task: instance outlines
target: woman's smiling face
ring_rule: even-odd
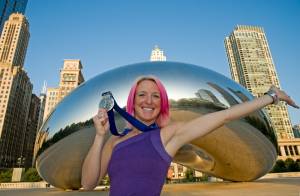
[[[147,125],[149,125],[155,122],[158,117],[160,113],[161,107],[161,101],[160,92],[155,82],[151,80],[142,80],[137,86],[134,102],[134,113],[136,118],[141,121]]]

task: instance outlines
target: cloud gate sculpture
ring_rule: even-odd
[[[252,95],[243,87],[222,75],[202,67],[189,64],[174,62],[146,62],[120,67],[100,74],[81,85],[60,102],[44,123],[38,133],[35,147],[36,161],[36,166],[41,177],[55,187],[66,189],[80,189],[81,168],[84,159],[93,141],[95,130],[91,119],[97,112],[101,93],[108,90],[112,92],[116,100],[121,107],[125,106],[130,87],[138,76],[145,75],[154,75],[161,79],[167,89],[171,106],[171,121],[186,121],[211,112],[222,110],[239,103],[253,99]],[[258,178],[269,172],[277,158],[277,143],[275,135],[267,116],[262,109],[241,119],[230,122],[201,138],[196,139],[181,148],[175,156],[173,161],[214,176],[232,181],[250,181]],[[116,113],[116,123],[118,128],[123,130],[125,123]]]

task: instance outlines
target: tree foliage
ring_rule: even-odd
[[[37,182],[42,181],[42,179],[39,175],[36,169],[34,168],[30,168],[26,170],[22,178],[22,181],[27,182]]]
[[[190,182],[194,182],[195,181],[194,176],[194,171],[192,169],[188,168],[185,172],[186,181]]]
[[[276,163],[271,171],[272,173],[289,172],[293,172],[300,171],[300,159],[297,159],[295,162],[293,159],[289,158],[288,157],[285,161],[281,160],[277,160]]]
[[[4,183],[5,182],[11,182],[12,174],[12,169],[0,169],[0,182]]]

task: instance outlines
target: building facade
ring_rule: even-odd
[[[17,161],[22,157],[23,147],[25,136],[31,98],[32,89],[32,85],[29,78],[24,70],[19,66],[14,66],[0,62],[0,93],[1,91],[0,100],[0,163],[0,167],[13,167],[20,166],[21,163]]]
[[[74,89],[84,82],[84,78],[81,71],[82,68],[82,64],[80,60],[76,59],[70,59],[72,60],[67,59],[69,60],[64,60],[63,68],[61,69],[60,74],[60,78],[59,87],[55,88],[47,88],[46,100],[44,114],[43,121],[45,121],[48,116],[59,102]]]
[[[4,63],[8,63],[12,65],[13,66],[19,66],[23,67],[27,49],[29,38],[30,37],[29,30],[29,24],[25,16],[21,14],[15,13],[17,14],[11,14],[9,18],[5,23],[0,40],[0,62]]]
[[[25,159],[19,159],[22,161],[22,165],[27,168],[32,167],[33,167],[33,155],[35,140],[38,128],[38,122],[40,107],[40,98],[34,94],[32,94],[31,99],[28,116],[26,129],[24,142],[23,145],[23,150],[22,155]]]
[[[171,180],[179,180],[179,181],[185,178],[185,172],[187,171],[187,167],[183,166],[183,165],[172,162],[171,162],[168,172],[168,173],[167,177]]]
[[[21,14],[11,14],[8,21],[5,22],[3,32],[0,38],[0,167],[14,167],[22,165],[24,156],[23,154],[24,142],[26,134],[27,121],[28,117],[33,87],[27,74],[23,68],[25,56],[29,38],[29,27],[27,19]]]
[[[231,75],[234,80],[242,85],[252,93],[256,97],[262,96],[270,87],[272,84],[280,88],[280,84],[272,57],[264,30],[260,27],[238,25],[229,36],[225,38],[225,46],[230,67]],[[282,103],[279,105],[271,105],[266,107],[267,112],[269,115],[278,138],[285,139],[294,138],[291,124],[286,105]]]
[[[2,30],[5,22],[9,17],[12,13],[20,13],[24,14],[25,12],[26,7],[28,0],[1,0],[0,3],[0,35],[1,37]]]
[[[150,60],[151,61],[166,61],[166,56],[164,54],[163,50],[161,49],[156,45],[152,51],[151,53]]]
[[[288,158],[292,158],[295,162],[298,158],[300,161],[300,138],[296,138],[292,139],[282,139],[278,140],[278,148],[279,146],[278,155],[278,159],[285,160]]]

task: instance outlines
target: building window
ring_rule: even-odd
[[[279,156],[282,156],[281,149],[279,146],[278,149]]]
[[[289,148],[290,154],[293,155],[294,155],[294,153],[292,147],[293,146],[288,146]]]
[[[285,153],[288,157],[289,153],[287,147],[288,146],[284,146]]]
[[[298,155],[299,155],[299,152],[297,146],[295,144],[294,148],[295,154]]]

